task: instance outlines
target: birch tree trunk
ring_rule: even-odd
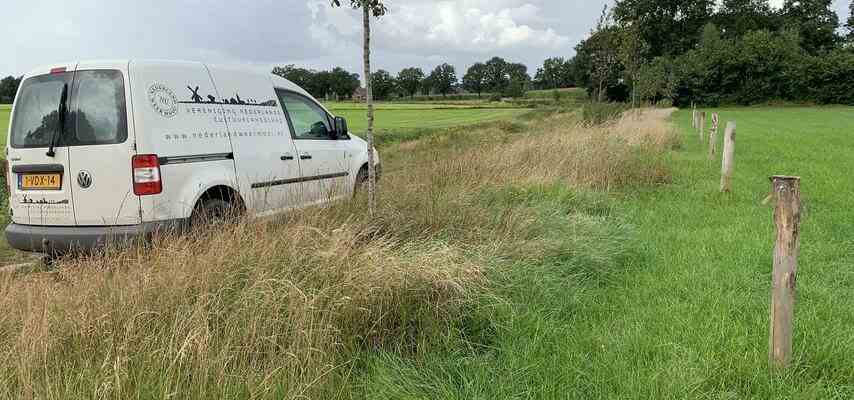
[[[375,211],[376,203],[375,184],[376,186],[376,175],[374,159],[374,144],[373,131],[374,115],[372,91],[370,65],[370,9],[369,2],[363,2],[363,8],[364,48],[364,69],[367,109],[367,128],[366,137],[368,149],[368,203],[369,213],[372,217]]]

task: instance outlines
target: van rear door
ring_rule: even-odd
[[[78,63],[68,103],[73,116],[70,121],[73,125],[64,135],[62,144],[67,147],[69,155],[69,179],[77,226],[132,225],[140,223],[140,199],[133,191],[131,159],[136,154],[132,125],[128,123],[129,99],[128,62],[112,63],[101,63],[95,64]]]
[[[133,140],[127,124],[126,77],[127,62],[113,64],[58,66],[43,72],[39,71],[24,81],[14,108],[9,140],[9,157],[12,181],[10,202],[15,223],[29,225],[64,226],[130,225],[139,223],[139,198],[132,193],[131,168],[130,164],[133,153]],[[60,119],[64,120],[60,129]]]
[[[71,226],[76,224],[71,188],[72,180],[69,169],[69,154],[66,147],[56,146],[52,156],[47,154],[52,140],[58,139],[60,128],[60,113],[65,117],[65,127],[69,126],[67,107],[63,110],[60,105],[67,105],[76,65],[72,63],[34,71],[21,84],[13,109],[7,147],[10,172],[8,176],[11,194],[9,200],[13,223],[25,225]],[[65,92],[65,102],[61,101]]]

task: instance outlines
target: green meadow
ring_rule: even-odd
[[[378,103],[375,108],[375,125],[379,135],[400,133],[428,129],[437,129],[464,126],[512,118],[528,112],[529,109],[514,106],[504,103],[495,103],[471,101],[459,101],[446,103]],[[367,128],[366,105],[361,103],[330,102],[326,105],[332,113],[347,119],[349,128],[354,132],[361,133]]]
[[[366,398],[385,399],[441,398],[445,399],[500,398],[529,399],[581,398],[606,399],[854,399],[854,335],[854,271],[854,210],[851,205],[854,192],[849,171],[854,170],[853,107],[800,108],[786,107],[707,110],[720,112],[722,123],[737,120],[736,166],[732,194],[719,193],[720,155],[711,163],[690,124],[691,110],[678,111],[672,119],[681,132],[683,147],[670,154],[671,184],[620,189],[608,195],[607,205],[592,217],[609,225],[611,234],[563,259],[539,265],[500,266],[493,275],[494,289],[485,296],[469,327],[487,338],[449,340],[446,350],[409,358],[388,353],[366,354],[368,372],[360,385]],[[770,191],[769,176],[779,174],[802,176],[802,240],[795,314],[794,359],[791,369],[776,372],[768,366],[768,326],[774,229],[771,206],[761,204]],[[548,202],[547,192],[536,197]]]
[[[465,259],[483,266],[484,280],[461,310],[444,304],[435,306],[455,317],[448,323],[441,313],[428,318],[402,306],[383,311],[419,321],[388,341],[408,344],[353,346],[329,385],[317,389],[329,398],[416,399],[543,399],[566,398],[617,399],[854,399],[854,312],[854,223],[849,171],[854,169],[853,107],[759,107],[718,109],[722,124],[717,149],[721,149],[725,121],[737,121],[733,193],[719,193],[720,153],[711,162],[690,123],[691,110],[677,111],[671,118],[681,143],[647,165],[643,150],[630,158],[645,166],[663,162],[662,178],[594,191],[558,184],[532,184],[518,178],[513,185],[475,185],[465,200],[484,209],[482,215],[446,202],[458,183],[442,175],[466,169],[442,169],[423,203],[415,202],[399,209],[401,221],[389,223],[396,213],[380,219],[388,231],[405,238],[448,223],[433,240],[444,245],[459,240],[460,232],[476,232],[490,239],[489,229],[502,229],[505,216],[529,209],[531,232],[508,231],[494,237],[496,247],[513,235],[532,235],[532,242],[497,258],[474,241],[461,251]],[[554,120],[515,119],[511,124],[485,122],[512,119],[531,110],[508,108],[478,108],[465,104],[379,104],[377,112],[378,138],[390,132],[425,132],[437,136],[414,146],[389,143],[382,150],[395,171],[419,171],[428,182],[434,161],[496,141],[508,144],[490,151],[508,151],[516,140],[535,140]],[[768,325],[773,241],[772,207],[762,203],[770,191],[769,175],[800,175],[803,204],[793,363],[785,372],[768,366]],[[351,103],[330,103],[330,110],[347,118],[354,131],[363,130],[362,107]],[[169,381],[168,369],[161,377],[140,372],[130,382]],[[391,173],[385,187],[409,188],[409,180]],[[449,210],[457,210],[475,218],[473,224],[460,223]],[[562,127],[574,123],[573,117],[558,117]],[[8,120],[8,109],[0,109],[0,124]],[[424,153],[408,162],[413,147]],[[584,130],[565,130],[565,135],[582,135]],[[0,382],[17,382],[11,374]],[[439,147],[424,151],[424,143]],[[512,154],[534,156],[526,150]]]

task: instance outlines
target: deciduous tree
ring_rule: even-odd
[[[455,69],[451,64],[443,63],[435,68],[431,73],[429,79],[433,90],[440,93],[444,96],[450,93],[457,81]]]
[[[467,71],[462,80],[463,88],[470,92],[477,93],[478,97],[480,97],[485,88],[486,82],[486,68],[485,64],[479,62],[472,65]]]
[[[424,72],[420,68],[412,67],[401,70],[398,75],[397,80],[398,85],[401,91],[412,98],[418,91],[422,81],[425,76]]]
[[[22,77],[16,78],[12,76],[8,76],[0,80],[0,103],[5,104],[9,104],[13,103],[13,102],[22,79]]]
[[[393,93],[396,86],[395,78],[387,71],[380,69],[373,73],[371,79],[374,97],[379,100],[386,100]]]
[[[841,41],[836,31],[839,25],[839,18],[832,6],[832,0],[785,0],[782,10],[783,19],[788,27],[797,27],[802,40],[801,45],[808,52],[814,55],[831,50]]]
[[[355,9],[361,9],[363,18],[363,57],[365,84],[367,95],[367,131],[366,135],[368,150],[368,195],[369,211],[372,216],[376,207],[375,191],[376,175],[374,160],[373,135],[374,113],[371,80],[370,57],[370,20],[371,16],[378,17],[385,15],[387,9],[381,0],[350,0],[351,6]],[[341,5],[341,0],[331,0],[332,7],[336,7]]]
[[[537,70],[534,79],[534,84],[536,88],[541,90],[548,89],[564,88],[573,86],[575,82],[571,62],[562,57],[553,57],[545,60],[542,67]]]
[[[485,63],[485,78],[484,85],[487,91],[494,93],[501,93],[505,90],[509,83],[509,78],[507,68],[507,62],[502,58],[498,57],[494,57]]]

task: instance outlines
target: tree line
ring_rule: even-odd
[[[594,99],[616,101],[667,101],[683,106],[694,102],[712,105],[723,104],[753,104],[775,100],[823,103],[854,104],[854,5],[850,6],[845,35],[840,34],[840,19],[832,7],[832,0],[785,0],[781,9],[773,9],[767,0],[723,0],[719,6],[715,0],[617,0],[612,10],[605,9],[590,36],[576,47],[576,55],[570,62],[577,73],[575,79]]]
[[[494,57],[484,62],[479,62],[469,67],[461,80],[458,76],[454,66],[446,63],[440,64],[428,73],[418,67],[404,68],[395,75],[386,70],[380,69],[371,73],[372,92],[375,99],[386,100],[398,97],[413,97],[418,94],[427,95],[435,94],[445,96],[465,90],[480,96],[485,93],[501,96],[519,97],[532,87],[532,80],[524,64],[511,62],[499,57]],[[349,98],[360,85],[358,74],[350,73],[337,66],[331,71],[320,71],[298,67],[294,65],[287,65],[282,67],[275,67],[272,72],[299,85],[316,97],[323,98],[330,96],[341,98]]]
[[[0,104],[10,104],[13,102],[22,79],[22,76],[16,78],[12,76],[8,76],[0,80]]]

